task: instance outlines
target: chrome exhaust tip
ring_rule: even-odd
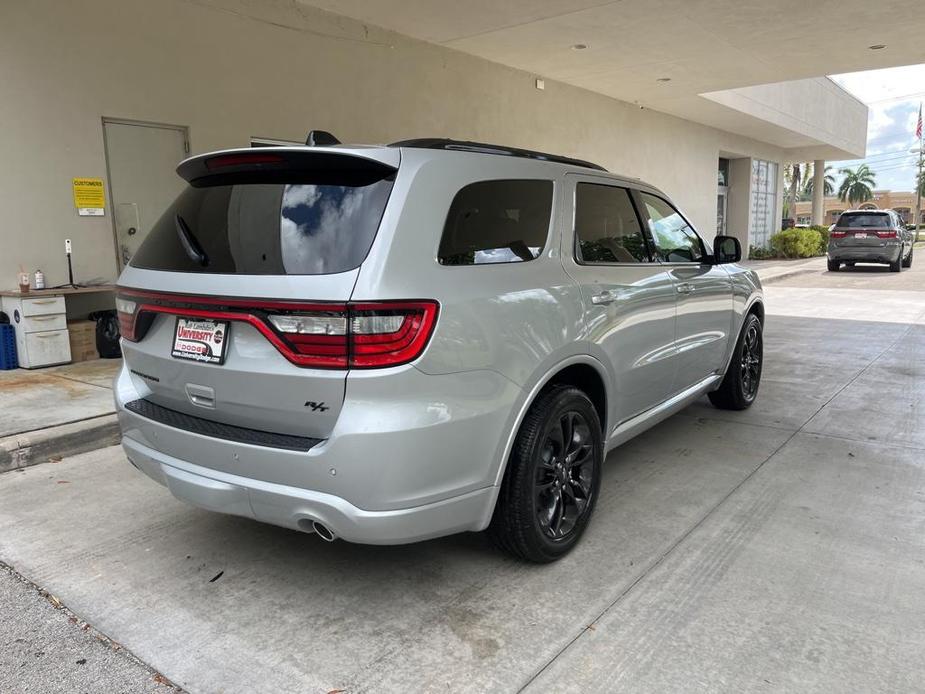
[[[318,521],[312,521],[312,528],[317,535],[323,540],[327,542],[333,542],[336,538],[335,533],[322,523]]]

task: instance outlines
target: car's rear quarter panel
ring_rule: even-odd
[[[440,152],[438,157],[426,151],[405,150],[392,195],[405,202],[400,208],[390,205],[366,263],[361,268],[352,300],[430,298],[441,303],[435,333],[422,357],[413,364],[420,372],[433,376],[469,373],[474,380],[491,373],[511,383],[517,396],[500,407],[494,392],[486,391],[481,401],[459,402],[449,393],[434,392],[418,401],[417,408],[440,411],[449,420],[467,420],[480,409],[502,419],[481,431],[473,430],[467,447],[447,446],[441,454],[448,466],[468,466],[481,471],[483,484],[494,484],[511,437],[535,384],[558,365],[574,357],[587,358],[587,344],[582,341],[582,304],[579,288],[564,271],[559,256],[563,222],[558,187],[555,192],[548,240],[539,257],[532,261],[464,266],[443,266],[437,261],[439,243],[452,199],[463,186],[476,181],[511,179],[552,180],[561,185],[561,168],[525,160],[470,153]],[[347,379],[348,402],[354,381],[364,376],[352,372]]]

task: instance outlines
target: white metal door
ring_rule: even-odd
[[[176,166],[188,153],[187,131],[184,127],[104,120],[104,133],[118,258],[120,269],[126,265],[160,215],[187,184],[175,173]]]

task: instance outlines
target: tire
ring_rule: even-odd
[[[827,267],[829,272],[835,272],[839,270],[840,262],[829,259],[827,262]]]
[[[578,543],[590,520],[598,495],[603,457],[603,441],[600,420],[590,399],[579,389],[569,386],[554,386],[540,396],[530,408],[518,432],[505,472],[488,533],[499,547],[518,558],[537,563],[553,562],[566,554]],[[562,444],[571,431],[570,446]]]
[[[912,267],[913,257],[913,253],[914,249],[910,249],[908,256],[904,259],[902,263],[902,267],[907,268]]]
[[[758,392],[763,363],[763,330],[761,322],[754,314],[749,314],[746,318],[738,339],[727,371],[719,388],[708,394],[711,403],[719,409],[732,410],[745,410],[753,404]]]
[[[901,272],[903,264],[902,253],[901,251],[899,255],[895,261],[889,264],[889,270],[892,272]]]

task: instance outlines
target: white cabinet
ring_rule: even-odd
[[[71,356],[68,331],[66,326],[65,301],[64,296],[44,296],[34,297],[2,296],[2,307],[14,328],[16,339],[18,363],[22,368],[34,368],[70,362]]]

